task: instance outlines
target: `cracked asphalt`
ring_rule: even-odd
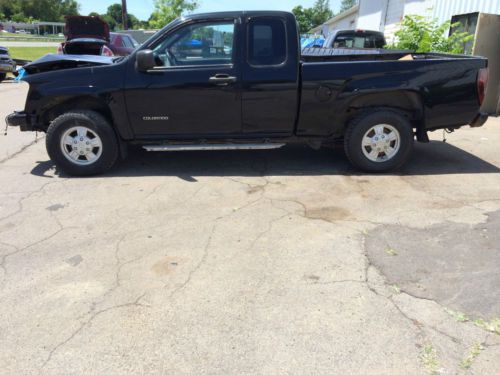
[[[481,129],[465,128],[449,136],[443,144],[441,132],[433,134],[431,144],[418,144],[411,163],[396,175],[367,175],[354,172],[340,151],[289,147],[274,151],[150,154],[137,150],[108,175],[82,179],[61,175],[47,158],[43,140],[33,144],[34,136],[11,129],[7,137],[0,137],[0,317],[0,366],[2,374],[112,374],[133,373],[156,374],[273,374],[277,373],[402,374],[500,374],[500,251],[498,229],[500,225],[500,119],[492,119]],[[0,117],[23,107],[25,87],[6,82],[0,85]]]

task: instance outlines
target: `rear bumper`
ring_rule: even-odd
[[[14,65],[10,63],[0,62],[0,73],[8,73],[15,72],[15,67]]]
[[[489,115],[484,113],[478,113],[477,115],[470,124],[471,127],[480,127],[484,125],[488,119]]]
[[[19,127],[21,131],[25,132],[26,131],[34,131],[33,120],[32,122],[33,116],[29,115],[24,112],[15,112],[7,116],[5,120],[8,126],[17,127]]]

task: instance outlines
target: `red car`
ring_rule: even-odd
[[[65,19],[65,31],[66,41],[58,47],[58,54],[85,55],[122,56],[126,56],[132,53],[139,44],[130,35],[121,33],[110,33],[109,26],[105,21],[98,17],[76,16],[67,16]]]

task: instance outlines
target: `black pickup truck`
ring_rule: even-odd
[[[322,49],[300,50],[297,23],[293,15],[285,12],[229,12],[186,16],[174,21],[152,37],[128,57],[70,56],[49,55],[25,67],[30,88],[24,111],[14,113],[7,118],[8,125],[20,127],[21,131],[46,131],[46,146],[51,159],[65,172],[75,175],[90,175],[105,172],[124,156],[127,144],[139,144],[149,151],[272,149],[296,142],[306,143],[316,148],[343,142],[347,156],[356,167],[368,172],[385,172],[399,167],[409,158],[414,141],[428,141],[427,132],[438,129],[456,129],[465,125],[482,126],[488,117],[480,112],[487,79],[487,60],[483,58],[437,54],[414,54],[403,51]]]

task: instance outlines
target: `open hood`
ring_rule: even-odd
[[[48,54],[28,64],[23,67],[29,75],[33,74],[50,71],[75,68],[92,66],[109,65],[113,64],[116,58],[103,56],[85,55],[70,55]]]
[[[65,16],[65,34],[67,41],[70,41],[77,38],[93,38],[103,40],[110,42],[110,34],[109,25],[105,21],[98,17],[84,16]]]

